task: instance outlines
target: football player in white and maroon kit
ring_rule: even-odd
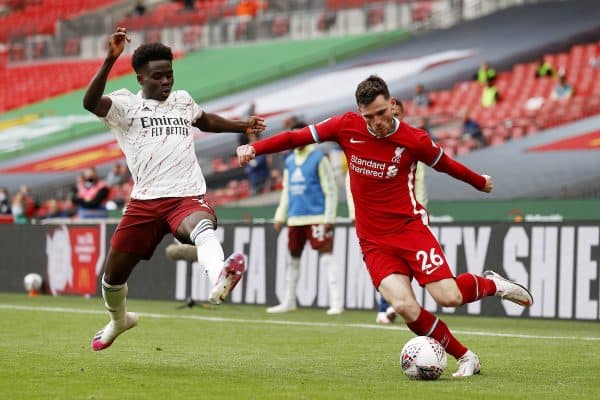
[[[244,271],[244,255],[234,253],[225,261],[222,247],[215,234],[217,221],[214,212],[205,199],[206,184],[195,154],[192,126],[210,132],[236,132],[250,134],[261,133],[265,128],[263,119],[253,116],[244,121],[233,121],[203,111],[185,90],[171,90],[174,82],[172,64],[173,56],[170,48],[160,43],[143,44],[134,51],[132,63],[142,90],[135,94],[124,88],[103,96],[108,75],[113,65],[122,52],[128,39],[125,28],[118,28],[109,40],[107,57],[92,80],[84,96],[83,104],[86,109],[101,118],[115,135],[125,155],[134,183],[131,200],[112,238],[102,281],[102,292],[111,321],[93,337],[92,350],[102,350],[110,346],[118,335],[137,324],[138,316],[126,310],[127,279],[140,259],[149,259],[165,234],[171,233],[181,242],[196,245],[198,261],[205,269],[213,286],[209,298],[212,303],[220,304],[239,281]]]
[[[359,113],[349,112],[299,130],[286,132],[253,144],[238,147],[237,152],[240,164],[244,165],[257,154],[272,153],[316,142],[335,141],[341,146],[348,161],[351,191],[354,199],[356,229],[365,262],[375,287],[405,321],[408,327],[418,335],[429,336],[439,341],[451,355],[458,359],[458,370],[453,376],[469,376],[479,372],[480,364],[477,356],[454,337],[445,323],[419,305],[410,283],[412,278],[425,287],[438,304],[445,307],[454,307],[478,300],[485,296],[496,295],[526,307],[534,302],[527,289],[491,271],[484,272],[484,276],[465,273],[455,277],[446,260],[441,247],[429,228],[427,211],[416,199],[414,193],[415,170],[418,161],[467,183],[481,191],[490,192],[493,186],[490,176],[478,174],[447,156],[439,146],[434,143],[426,132],[412,127],[394,117],[392,110],[393,102],[385,82],[377,76],[371,76],[357,86],[356,99]]]

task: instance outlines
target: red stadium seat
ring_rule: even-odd
[[[574,86],[575,95],[571,99],[558,102],[550,100],[550,95],[556,82],[553,78],[535,78],[536,63],[516,64],[511,71],[502,72],[497,76],[496,84],[499,89],[501,100],[496,106],[484,109],[480,106],[481,85],[473,80],[456,83],[451,91],[430,92],[430,97],[436,104],[428,109],[416,108],[408,101],[405,106],[408,116],[426,116],[433,122],[436,114],[445,113],[455,115],[463,108],[469,109],[471,118],[475,119],[483,128],[484,137],[489,145],[497,145],[503,143],[508,139],[518,139],[526,135],[535,133],[542,129],[600,113],[600,68],[591,67],[590,62],[600,57],[600,43],[574,46],[569,53],[549,54],[544,56],[553,63],[557,69],[563,68],[570,84]],[[462,154],[470,150],[465,144],[454,141],[455,135],[446,125],[437,135],[441,145],[450,153]],[[539,97],[545,99],[540,109],[530,110],[524,107],[531,97]]]
[[[179,26],[203,25],[208,20],[214,21],[226,17],[236,15],[236,4],[231,4],[226,0],[196,0],[193,10],[184,10],[181,2],[165,2],[160,4],[148,13],[141,16],[132,16],[119,21],[117,25],[126,26],[133,30],[140,30]]]
[[[55,0],[38,0],[38,1],[27,3],[25,7],[0,18],[0,42],[7,42],[9,37],[19,37],[28,36],[36,34],[54,34],[56,23],[59,19],[69,19],[79,15],[105,6],[121,0],[102,0],[68,1],[58,2]]]
[[[58,62],[53,62],[42,64],[37,63],[27,65],[11,66],[7,68],[0,68],[0,79],[4,78],[4,81],[11,81],[13,89],[10,96],[0,98],[0,108],[5,111],[61,94],[76,89],[86,86],[100,63],[99,60],[64,61]],[[125,74],[130,72],[130,64],[131,56],[123,56],[118,60],[110,74],[111,78]],[[69,70],[68,79],[64,74],[65,64]]]
[[[495,136],[493,136],[490,138],[489,145],[491,146],[495,146],[500,145],[505,143],[505,140],[503,136],[499,135]]]

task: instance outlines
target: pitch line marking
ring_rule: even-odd
[[[213,322],[223,322],[257,324],[288,325],[312,327],[356,328],[365,329],[373,329],[388,330],[409,331],[408,328],[400,326],[384,326],[372,324],[342,323],[311,322],[307,321],[267,320],[261,320],[230,318],[198,316],[192,316],[172,314],[146,313],[136,313],[141,317],[164,319],[180,319],[195,320]],[[600,337],[554,336],[535,335],[462,330],[453,330],[453,333],[464,335],[513,338],[522,339],[568,340],[600,341]],[[16,305],[4,304],[0,304],[0,309],[27,311],[47,312],[68,313],[90,315],[105,315],[107,311],[97,310],[90,310],[74,308],[52,307],[40,307]]]

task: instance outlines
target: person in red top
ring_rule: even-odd
[[[348,161],[351,191],[355,202],[356,230],[364,260],[375,287],[393,307],[415,334],[435,338],[445,347],[446,351],[458,360],[458,370],[453,376],[470,376],[481,371],[478,356],[456,339],[444,322],[418,304],[411,283],[412,277],[425,288],[440,306],[455,307],[489,296],[495,295],[528,308],[534,301],[526,288],[491,271],[484,272],[484,276],[465,273],[455,277],[437,240],[428,226],[429,220],[427,211],[416,199],[414,194],[415,170],[418,161],[467,183],[482,192],[491,192],[493,185],[491,176],[478,174],[446,155],[425,131],[412,127],[393,116],[394,101],[384,80],[376,76],[370,76],[359,84],[356,91],[356,99],[359,113],[348,112],[296,131],[287,131],[252,144],[238,147],[237,153],[240,164],[244,165],[257,155],[282,151],[315,142],[334,141],[342,147]]]

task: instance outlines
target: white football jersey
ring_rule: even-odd
[[[181,90],[173,91],[164,102],[143,98],[141,91],[135,94],[126,89],[120,89],[107,95],[112,101],[112,105],[107,115],[103,120],[115,135],[120,146],[124,153],[134,181],[134,186],[131,197],[137,199],[148,199],[202,195],[206,193],[206,183],[196,157],[192,130],[192,123],[202,116],[203,110],[195,102],[188,92]]]

